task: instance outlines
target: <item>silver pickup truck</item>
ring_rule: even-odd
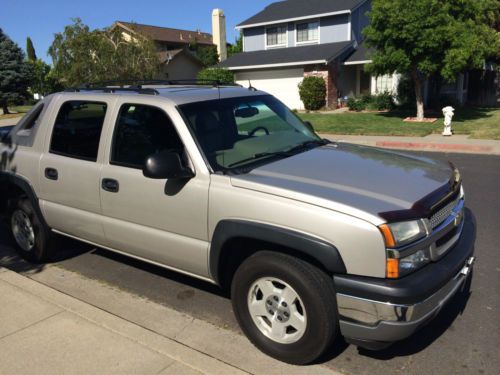
[[[195,277],[230,290],[234,311],[244,333],[261,350],[277,359],[296,364],[310,363],[343,337],[349,342],[373,350],[407,337],[435,316],[446,302],[466,283],[474,260],[472,246],[467,246],[461,235],[464,224],[464,195],[460,174],[453,165],[368,147],[326,141],[317,136],[311,128],[274,97],[252,88],[214,85],[183,85],[166,82],[152,85],[86,87],[50,95],[36,105],[13,129],[4,129],[1,143],[0,202],[20,255],[32,262],[47,262],[57,250],[57,238],[60,234]]]

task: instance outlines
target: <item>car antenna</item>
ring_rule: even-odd
[[[248,89],[252,91],[257,91],[257,90],[256,88],[252,86],[251,80],[248,80],[249,85]]]

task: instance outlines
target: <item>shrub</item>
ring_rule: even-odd
[[[230,70],[222,68],[207,68],[200,71],[197,76],[197,79],[201,81],[217,81],[223,83],[234,83],[235,79],[234,74]]]
[[[364,95],[359,98],[350,97],[347,102],[348,108],[353,111],[362,111],[367,109],[372,110],[389,110],[394,108],[394,98],[389,92],[385,92],[377,95]]]
[[[388,92],[384,92],[384,93],[379,94],[371,98],[371,102],[368,104],[368,108],[374,110],[390,110],[394,108],[395,106],[394,99],[392,94]]]
[[[323,78],[314,76],[310,76],[305,78],[299,85],[299,91],[300,97],[304,105],[306,110],[318,110],[326,106],[326,86],[325,82]]]
[[[361,111],[366,109],[366,103],[361,100],[362,99],[357,99],[353,97],[349,97],[347,103],[348,108],[352,111]]]

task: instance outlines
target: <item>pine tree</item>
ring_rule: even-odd
[[[36,52],[31,39],[30,37],[27,37],[27,41],[26,48],[27,56],[28,60],[33,62],[37,60]]]
[[[1,107],[6,115],[8,112],[8,104],[19,102],[27,97],[27,90],[32,78],[32,68],[25,60],[24,52],[0,29],[0,109]]]

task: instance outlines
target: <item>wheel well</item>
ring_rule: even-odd
[[[11,182],[7,182],[1,185],[0,192],[0,215],[6,215],[12,207],[12,202],[20,197],[27,196],[26,192],[21,188],[17,185]]]
[[[311,256],[292,248],[287,247],[270,242],[244,237],[237,237],[229,240],[223,245],[219,259],[218,274],[218,279],[222,288],[226,289],[230,288],[234,275],[239,266],[250,256],[262,250],[273,251],[293,256],[309,263],[324,271],[325,273],[330,274],[320,262]]]

